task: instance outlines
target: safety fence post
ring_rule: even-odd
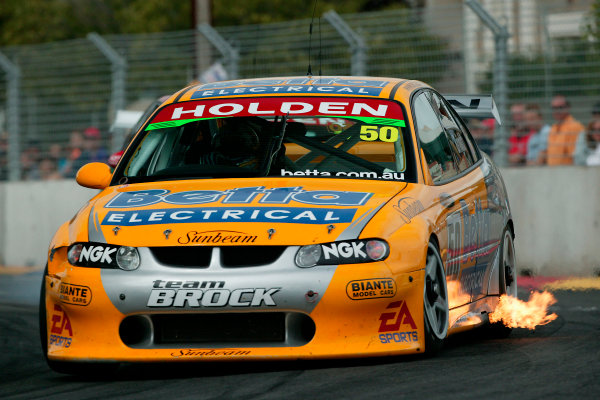
[[[333,9],[323,14],[323,16],[343,38],[350,47],[351,57],[351,75],[356,76],[363,76],[367,75],[367,69],[366,65],[367,59],[367,50],[368,48],[363,38],[350,27]]]
[[[126,102],[126,77],[127,63],[126,58],[122,56],[103,38],[99,34],[92,32],[87,35],[87,39],[91,41],[108,60],[111,64],[111,96],[110,121],[115,119],[117,111],[125,108]],[[111,145],[112,151],[118,151],[125,139],[124,137],[113,137]],[[124,132],[117,130],[116,135],[124,136]]]
[[[493,65],[493,94],[502,123],[498,128],[494,136],[494,161],[501,167],[507,166],[508,162],[508,139],[509,133],[507,129],[508,115],[508,111],[507,56],[508,48],[507,44],[510,34],[505,26],[501,25],[475,0],[465,0],[465,5],[472,9],[473,11],[490,30],[494,36],[495,49],[495,53]]]
[[[225,62],[228,75],[228,79],[237,79],[238,75],[239,54],[238,50],[232,47],[211,25],[204,23],[198,24],[197,29],[221,54],[223,57]]]
[[[20,153],[20,145],[19,141],[20,135],[20,124],[19,120],[20,112],[20,95],[19,90],[21,77],[21,73],[19,67],[9,60],[5,55],[0,52],[0,68],[6,73],[7,79],[7,94],[6,98],[7,106],[8,153],[8,177],[10,181],[15,181],[19,180],[21,176]]]

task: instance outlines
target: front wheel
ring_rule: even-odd
[[[448,331],[449,316],[448,301],[448,295],[444,268],[438,248],[434,243],[430,242],[428,245],[425,270],[424,297],[424,317],[425,339],[425,354],[433,354],[439,351],[442,347]]]

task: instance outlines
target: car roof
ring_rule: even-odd
[[[215,99],[233,97],[295,96],[346,97],[354,97],[392,99],[406,101],[408,96],[414,91],[421,88],[430,86],[420,81],[397,78],[345,76],[292,76],[290,77],[278,77],[243,79],[192,85],[181,90],[171,96],[164,105],[174,103],[205,99]]]

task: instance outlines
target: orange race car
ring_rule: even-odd
[[[70,221],[61,226],[49,245],[48,262],[41,289],[40,312],[41,343],[50,367],[60,372],[79,373],[134,361],[218,361],[354,357],[436,352],[449,334],[488,323],[501,293],[516,296],[513,224],[503,180],[490,158],[479,150],[458,114],[471,117],[497,115],[491,96],[443,96],[421,81],[367,77],[287,77],[230,81],[191,86],[172,95],[143,123],[112,174],[105,163],[86,164],[76,175],[80,185],[101,190]],[[501,335],[510,331],[495,327]]]

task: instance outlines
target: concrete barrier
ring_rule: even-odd
[[[15,266],[44,266],[46,262],[48,245],[55,232],[61,224],[71,219],[80,208],[99,191],[81,187],[73,180],[62,180],[60,181],[21,182],[8,182],[0,184],[0,260],[0,265]]]
[[[567,166],[561,167],[506,168],[502,172],[509,196],[514,219],[516,234],[516,254],[519,269],[529,269],[536,275],[585,275],[598,274],[600,267],[600,168]]]
[[[537,275],[591,275],[600,270],[600,168],[572,167],[533,167],[529,168],[507,168],[502,171],[507,188],[513,212],[516,232],[516,250],[519,269],[528,269]],[[72,180],[59,181],[0,183],[0,265],[44,265],[46,261],[46,252],[50,239],[58,227],[73,216],[97,191],[80,187]]]

